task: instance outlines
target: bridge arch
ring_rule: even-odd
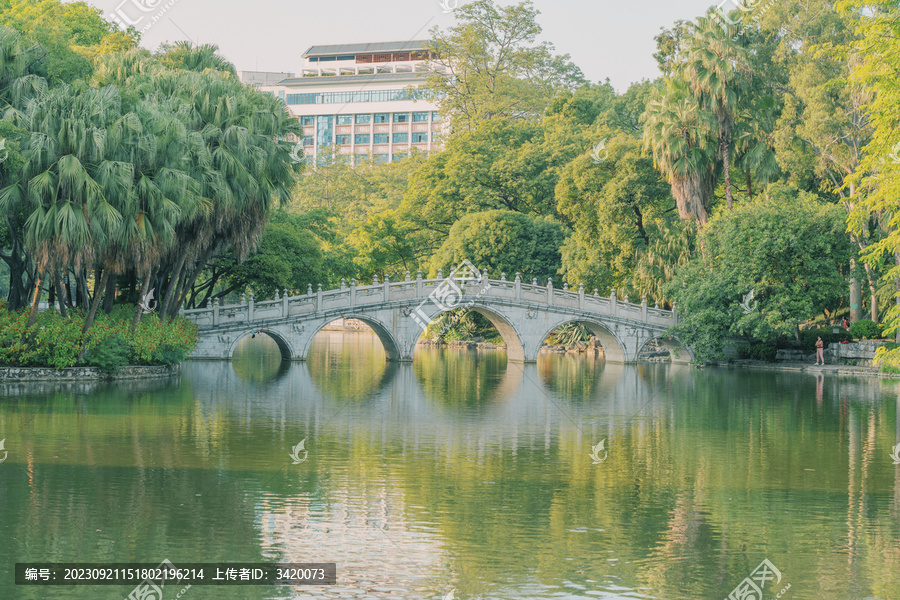
[[[609,362],[622,363],[628,362],[628,359],[625,346],[615,333],[602,322],[579,317],[568,317],[559,320],[550,326],[539,338],[533,351],[533,356],[536,358],[539,351],[544,342],[551,333],[560,326],[570,323],[575,323],[583,325],[599,340],[604,350],[605,360]]]
[[[479,304],[464,307],[483,316],[497,329],[506,346],[507,359],[512,362],[522,362],[526,360],[527,344],[520,333],[511,322],[509,318],[501,313]],[[460,307],[454,307],[447,310],[439,310],[430,315],[431,322],[437,319],[440,315]],[[424,329],[416,334],[416,339],[412,341],[413,347],[424,333]]]
[[[389,361],[398,361],[402,359],[401,346],[395,338],[390,327],[383,323],[379,320],[365,314],[353,313],[348,313],[332,319],[321,322],[309,336],[300,356],[304,357],[308,357],[309,349],[316,335],[328,324],[340,318],[347,319],[355,319],[364,323],[370,327],[378,337],[382,344]]]
[[[690,347],[684,344],[674,337],[661,335],[646,339],[637,350],[636,357],[639,356],[646,346],[654,341],[660,342],[669,352],[671,358],[671,362],[676,363],[689,363],[694,360],[694,356]]]
[[[229,361],[233,356],[236,348],[239,343],[248,336],[252,336],[255,330],[257,335],[265,335],[272,339],[278,345],[283,361],[290,361],[294,356],[294,352],[290,341],[283,336],[277,329],[264,329],[263,327],[262,331],[255,329],[248,330],[242,335],[236,336],[236,338],[231,344],[225,356]]]

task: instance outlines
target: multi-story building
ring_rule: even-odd
[[[428,64],[429,54],[426,40],[403,42],[312,46],[302,56],[303,62],[299,77],[286,77],[274,85],[259,84],[259,90],[269,91],[284,100],[303,128],[303,136],[301,141],[307,159],[325,158],[323,147],[335,146],[340,154],[371,157],[379,161],[394,161],[407,156],[414,150],[427,151],[438,149],[443,126],[435,103],[426,100],[417,89],[432,72]],[[255,74],[254,80],[259,81],[259,74]]]

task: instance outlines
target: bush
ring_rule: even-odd
[[[182,317],[162,322],[156,314],[145,315],[135,331],[130,330],[135,307],[127,305],[117,305],[110,314],[99,314],[86,336],[81,333],[85,315],[79,311],[71,311],[66,319],[52,309],[40,312],[33,327],[27,327],[29,308],[11,312],[4,301],[0,300],[0,366],[45,367],[60,369],[77,365],[82,348],[87,347],[86,360],[81,364],[92,364],[115,373],[122,349],[120,338],[125,342],[126,364],[141,365],[175,364],[191,353],[197,340],[197,327]]]
[[[850,335],[855,339],[874,339],[880,337],[880,327],[873,320],[863,319],[851,324],[849,331]]]
[[[153,355],[155,363],[161,365],[171,365],[178,364],[185,360],[186,356],[184,348],[175,346],[167,343],[160,346]]]
[[[131,350],[128,343],[122,335],[117,334],[100,341],[86,356],[86,360],[87,364],[97,367],[104,373],[109,375],[113,375],[122,367],[128,365],[130,361]]]
[[[773,342],[755,342],[749,348],[749,358],[756,360],[760,360],[768,362],[775,362],[777,353],[777,345]]]

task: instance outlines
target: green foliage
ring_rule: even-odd
[[[30,41],[41,45],[46,53],[42,59],[44,74],[52,82],[71,82],[79,78],[88,79],[93,71],[91,61],[97,57],[111,52],[128,50],[137,46],[139,35],[135,30],[121,31],[103,18],[101,9],[90,6],[84,2],[65,2],[54,0],[30,1],[7,1],[0,3],[0,24],[10,27],[18,31]]]
[[[533,277],[544,278],[555,276],[561,265],[559,249],[566,235],[565,228],[555,220],[542,217],[535,218],[511,211],[493,210],[466,215],[454,224],[447,240],[435,254],[432,260],[432,273],[442,267],[446,272],[468,258],[477,268],[487,268],[491,277],[498,277],[504,271],[511,280],[518,271],[526,281]]]
[[[553,331],[548,337],[547,342],[551,344],[569,345],[573,345],[577,343],[590,340],[593,335],[587,327],[580,323],[566,323]]]
[[[484,121],[499,117],[523,119],[540,115],[558,90],[574,89],[584,82],[581,71],[569,61],[569,55],[553,55],[553,45],[547,42],[535,43],[542,30],[536,21],[538,13],[530,0],[510,6],[496,6],[492,0],[476,0],[459,7],[454,14],[458,24],[442,32],[436,27],[431,30],[432,47],[437,56],[434,61],[455,76],[435,75],[429,79],[425,88],[440,104],[441,111],[451,116],[453,126],[459,130],[474,130]]]
[[[794,336],[800,323],[827,308],[837,306],[846,281],[843,274],[853,251],[846,236],[842,210],[834,205],[822,204],[805,195],[786,197],[771,189],[771,198],[742,204],[711,219],[700,236],[701,257],[680,269],[669,288],[681,318],[675,329],[680,340],[695,347],[700,361],[721,357],[721,348],[729,338],[745,335],[764,341],[771,341],[780,336]],[[752,289],[755,297],[751,300],[747,296]],[[740,305],[746,301],[749,312]]]
[[[126,366],[129,362],[130,349],[129,345],[125,339],[121,334],[116,334],[102,339],[86,354],[86,360],[87,364],[97,367],[100,371],[108,375],[112,375],[118,372],[121,367]]]
[[[758,342],[754,343],[749,346],[749,358],[756,360],[760,360],[768,362],[775,362],[777,353],[777,345],[773,342]]]
[[[851,324],[849,331],[850,336],[855,339],[875,339],[880,337],[880,328],[878,324],[868,319],[862,319]]]
[[[40,312],[34,325],[28,327],[28,310],[9,311],[5,302],[0,301],[0,365],[7,366],[66,368],[79,365],[78,356],[86,341],[88,363],[106,369],[113,369],[124,364],[143,365],[156,365],[175,364],[193,351],[197,338],[197,327],[182,317],[162,322],[156,314],[146,315],[132,334],[131,328],[134,306],[120,304],[109,314],[101,314],[87,334],[82,334],[84,314],[73,310],[66,319],[53,310]],[[124,349],[125,362],[120,361]]]

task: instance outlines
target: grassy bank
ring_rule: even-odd
[[[88,332],[82,334],[85,314],[72,310],[65,319],[58,312],[51,310],[39,313],[34,325],[27,327],[29,310],[9,311],[5,302],[0,300],[0,366],[63,368],[84,365],[97,367],[110,374],[127,365],[167,365],[179,363],[193,351],[197,338],[197,330],[195,325],[180,317],[170,322],[163,321],[155,314],[145,314],[133,333],[131,327],[135,306],[119,305],[109,314],[99,314]],[[86,342],[87,350],[82,360],[78,358]]]

